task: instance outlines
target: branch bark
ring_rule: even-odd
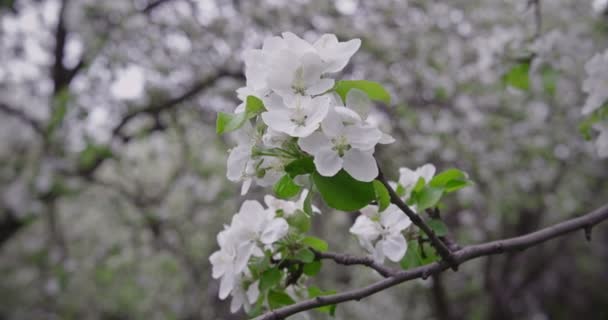
[[[361,265],[366,266],[376,271],[385,278],[390,277],[397,274],[400,270],[394,270],[381,264],[376,263],[372,258],[366,257],[355,256],[346,254],[335,253],[331,252],[321,252],[313,250],[317,259],[332,260],[338,264],[349,266],[350,265]]]
[[[494,241],[476,245],[467,246],[453,253],[454,260],[460,264],[480,257],[524,250],[544,242],[576,231],[588,229],[608,219],[608,204],[580,217],[574,218],[528,234],[512,238]],[[256,320],[279,320],[294,314],[319,307],[354,300],[359,300],[407,281],[420,278],[424,279],[447,270],[450,266],[448,262],[442,260],[431,264],[404,271],[400,271],[394,275],[365,287],[351,290],[342,293],[314,298],[281,308],[272,311],[256,318]]]

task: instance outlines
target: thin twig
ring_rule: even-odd
[[[363,257],[337,253],[329,252],[321,252],[313,250],[317,259],[325,259],[332,260],[337,263],[343,265],[361,265],[366,266],[373,269],[377,272],[384,277],[390,277],[398,273],[400,270],[394,270],[383,265],[375,262],[372,258],[368,257]]]
[[[608,219],[608,204],[578,218],[574,218],[528,234],[517,237],[468,246],[452,254],[455,261],[460,264],[476,258],[508,252],[521,251],[557,237],[596,225]],[[279,320],[294,314],[319,307],[355,300],[359,300],[404,282],[437,274],[448,269],[450,264],[443,260],[413,269],[398,272],[393,276],[389,277],[365,287],[351,290],[342,293],[315,298],[284,307],[255,318],[257,320]]]
[[[432,245],[443,259],[448,263],[453,270],[457,271],[457,263],[454,259],[452,253],[445,243],[441,241],[431,228],[425,223],[419,215],[410,209],[407,205],[397,194],[390,185],[382,173],[380,170],[377,178],[387,189],[391,198],[391,202],[401,209],[417,227],[421,229],[429,239]]]

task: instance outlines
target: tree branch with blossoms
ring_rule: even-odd
[[[481,257],[508,252],[522,251],[547,241],[579,230],[588,230],[594,226],[608,219],[608,204],[589,213],[528,234],[517,237],[468,246],[454,252],[454,259],[460,264]],[[348,301],[359,300],[396,285],[415,279],[424,279],[449,269],[449,265],[444,261],[439,261],[428,265],[408,270],[401,271],[390,277],[363,288],[351,290],[338,294],[321,297],[304,301],[272,311],[254,319],[258,320],[278,320],[300,312],[324,306]]]
[[[451,244],[447,237],[448,229],[439,216],[437,208],[443,198],[474,183],[465,172],[452,168],[438,172],[432,163],[413,169],[400,167],[397,181],[390,181],[379,168],[374,155],[376,146],[396,142],[370,115],[376,111],[373,100],[390,106],[391,95],[378,83],[365,80],[335,80],[332,75],[342,70],[361,45],[360,39],[341,42],[333,34],[326,34],[311,43],[287,31],[280,37],[268,37],[261,48],[244,51],[246,86],[237,90],[237,96],[243,102],[231,113],[218,113],[216,128],[218,134],[231,133],[237,145],[229,151],[227,162],[227,179],[242,183],[241,194],[245,195],[252,186],[272,187],[273,195],[265,195],[263,204],[256,200],[246,200],[217,237],[219,249],[210,256],[213,278],[219,279],[219,299],[231,298],[231,311],[236,312],[241,308],[257,319],[281,319],[296,313],[313,309],[334,315],[337,303],[360,299],[408,280],[427,277],[451,268],[456,271],[459,264],[478,257],[526,248],[578,229],[590,230],[592,226],[608,218],[608,206],[578,218],[520,237],[460,248]],[[326,241],[309,234],[312,216],[322,214],[312,201],[317,193],[328,207],[342,212],[357,212],[358,216],[349,231],[368,255],[362,256],[330,252]],[[367,287],[339,293],[310,285],[310,281],[321,269],[327,259],[344,266],[361,265],[377,271],[384,279]],[[400,269],[384,265],[387,260],[399,265]]]

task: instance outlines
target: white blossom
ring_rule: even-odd
[[[308,96],[297,96],[286,99],[287,108],[273,108],[266,112],[262,113],[262,119],[271,129],[288,134],[293,137],[304,137],[308,136],[315,131],[326,116],[329,109],[329,98],[323,96],[312,98]]]
[[[265,195],[264,200],[265,204],[272,210],[277,211],[281,210],[286,218],[294,214],[298,211],[304,211],[304,202],[309,192],[307,189],[304,189],[301,194],[299,199],[296,201],[291,201],[279,199],[271,195]],[[312,208],[313,212],[320,213],[319,209],[313,205]]]
[[[384,262],[385,257],[392,261],[397,262],[401,260],[407,251],[407,243],[402,232],[412,224],[409,218],[396,206],[391,204],[384,212],[378,212],[378,207],[371,205],[361,209],[362,214],[357,218],[354,224],[349,231],[356,236],[362,247],[368,251],[376,262],[380,263]]]
[[[608,77],[608,49],[603,53],[599,53],[594,56],[586,63],[585,68],[588,77],[583,81],[582,88],[588,95],[588,96],[581,112],[585,115],[589,114],[598,109],[608,102]]]
[[[305,138],[299,139],[298,143],[301,149],[313,155],[316,169],[322,176],[333,176],[342,168],[354,178],[361,181],[372,181],[378,174],[377,165],[373,156],[375,145],[382,139],[382,133],[376,128],[363,122],[357,113],[344,107],[335,107],[321,124],[322,132],[316,132]]]
[[[241,276],[246,272],[247,263],[252,256],[263,256],[263,250],[271,247],[276,242],[284,237],[288,230],[288,225],[284,218],[275,217],[275,210],[265,209],[258,201],[248,200],[242,204],[238,213],[233,216],[231,224],[218,234],[217,238],[220,250],[213,253],[209,259],[212,266],[212,276],[216,279],[221,278],[219,294],[220,299],[225,299],[234,289]]]
[[[404,193],[403,198],[407,200],[410,196],[412,191],[416,185],[420,178],[424,179],[425,183],[429,183],[435,174],[436,168],[431,164],[425,164],[414,171],[408,168],[403,167],[399,169],[400,175],[398,183],[404,188]]]

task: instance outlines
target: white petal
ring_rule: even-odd
[[[241,194],[242,196],[247,194],[247,193],[250,188],[252,181],[252,179],[250,178],[246,179],[244,179],[244,180],[241,187]]]
[[[303,53],[310,51],[314,51],[314,47],[309,43],[291,32],[283,32],[282,35],[286,42],[290,50]]]
[[[399,208],[392,204],[381,214],[381,223],[384,227],[388,229],[393,233],[398,233],[411,225],[411,221]]]
[[[275,242],[286,235],[288,230],[288,225],[284,218],[276,218],[271,221],[267,226],[260,237],[260,241],[265,244],[271,244]]]
[[[227,178],[231,181],[236,182],[241,180],[246,166],[250,158],[251,152],[251,146],[239,146],[233,149],[232,149],[228,157],[227,164]]]
[[[398,234],[399,235],[394,235],[390,236],[385,239],[381,240],[378,245],[380,245],[384,254],[392,261],[397,262],[401,260],[405,254],[407,249],[407,243],[402,235]]]
[[[392,136],[385,133],[382,133],[382,136],[378,143],[383,144],[390,144],[395,142],[395,140]]]
[[[244,298],[242,294],[233,294],[232,297],[230,306],[230,310],[232,313],[236,313],[243,305],[245,301],[244,302]]]
[[[304,151],[312,155],[314,155],[320,151],[324,149],[330,149],[332,145],[330,141],[323,133],[319,132],[315,132],[310,135],[306,137],[298,139],[298,143],[299,147]]]
[[[379,237],[382,231],[380,225],[376,222],[372,220],[366,215],[360,215],[355,221],[353,225],[349,230],[349,232],[355,235],[359,238],[367,240],[372,241]]]
[[[338,153],[333,150],[329,149],[322,149],[315,154],[314,162],[317,170],[322,176],[334,176],[342,168],[343,162],[342,158],[339,157]]]
[[[251,284],[250,285],[247,291],[247,298],[249,302],[249,303],[254,304],[257,300],[259,296],[260,291],[259,290],[259,280]]]
[[[235,282],[235,278],[234,275],[230,274],[226,274],[221,280],[220,282],[219,297],[223,301],[230,293],[233,290]]]
[[[310,86],[307,88],[306,93],[310,95],[319,95],[324,93],[330,90],[334,87],[335,81],[334,79],[324,78],[323,78],[316,81]]]
[[[344,124],[343,126],[342,120],[339,114],[335,112],[337,108],[332,108],[328,113],[323,121],[321,125],[323,132],[329,137],[335,137],[341,135],[344,129]]]
[[[375,248],[373,248],[372,255],[372,257],[376,263],[380,263],[381,264],[384,262],[385,258],[384,250],[382,245],[383,243],[382,241],[378,241],[376,244]]]
[[[369,150],[374,148],[376,144],[380,141],[382,135],[381,131],[376,128],[369,126],[350,125],[352,126],[345,126],[344,133],[350,145],[354,148],[365,150]]]
[[[292,132],[296,125],[291,121],[291,111],[286,109],[282,110],[275,110],[264,112],[262,114],[262,120],[271,128],[275,130],[289,134]]]
[[[363,118],[367,117],[371,108],[372,103],[368,95],[364,92],[358,89],[351,89],[348,93],[346,99],[346,107],[351,109],[355,111]]]
[[[436,171],[436,169],[434,165],[430,164],[426,164],[416,170],[419,176],[420,177],[424,178],[426,183],[429,183],[433,177]]]
[[[378,170],[376,162],[372,152],[359,150],[354,148],[347,151],[343,157],[344,161],[343,165],[345,170],[354,178],[360,181],[369,182],[373,181],[378,175]]]

